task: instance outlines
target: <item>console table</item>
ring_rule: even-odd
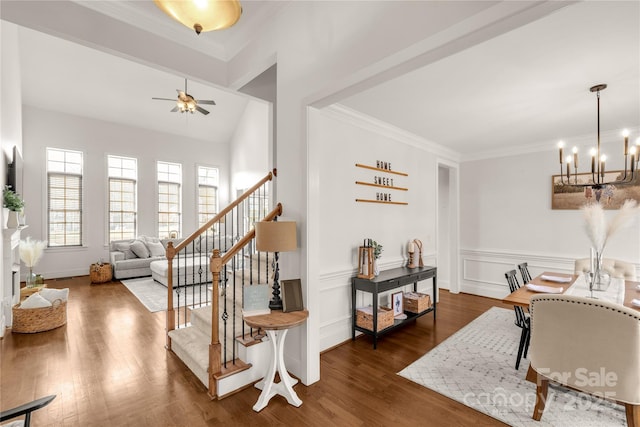
[[[401,267],[383,271],[376,277],[372,279],[364,279],[356,277],[352,277],[352,340],[355,340],[356,330],[373,337],[373,348],[376,349],[378,336],[394,330],[404,324],[428,313],[432,312],[436,321],[437,268],[432,266],[425,266],[415,268]],[[417,293],[417,282],[425,280],[432,278],[432,283],[433,299],[431,307],[419,313],[405,312],[408,318],[401,320],[395,319],[393,325],[380,331],[378,329],[378,298],[379,294],[385,292],[411,284],[413,284],[413,291]],[[373,319],[373,330],[371,330],[361,327],[356,324],[356,295],[357,291],[372,293]]]

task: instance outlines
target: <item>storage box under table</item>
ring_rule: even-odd
[[[403,294],[404,310],[413,313],[420,313],[430,308],[431,308],[431,303],[430,296],[431,295],[417,292],[406,292]]]
[[[369,306],[356,309],[356,325],[363,328],[373,331],[373,307]],[[383,307],[378,307],[377,322],[377,330],[379,331],[393,325],[394,321],[393,311],[391,308]]]

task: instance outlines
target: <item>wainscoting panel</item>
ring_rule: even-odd
[[[532,278],[546,271],[566,273],[573,273],[575,260],[579,256],[573,257],[559,256],[524,253],[503,252],[488,250],[461,250],[462,276],[461,291],[467,293],[499,299],[503,298],[510,293],[504,274],[508,271],[514,269],[518,271],[518,280],[522,285],[522,279],[517,267],[521,262],[527,262]],[[636,264],[636,270],[640,272],[640,264]]]

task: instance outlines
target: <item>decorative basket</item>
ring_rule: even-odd
[[[103,283],[108,282],[112,280],[112,267],[110,263],[105,263],[101,264],[92,264],[90,267],[90,275],[91,283]]]
[[[67,320],[67,302],[58,299],[53,302],[52,307],[47,307],[27,309],[22,309],[17,305],[13,306],[12,310],[13,316],[12,332],[19,333],[34,333],[46,331],[57,328],[65,324]]]
[[[416,292],[406,292],[403,294],[404,310],[413,313],[420,313],[426,310],[431,307],[430,295],[422,293]]]
[[[357,326],[373,331],[373,311],[371,306],[367,307],[359,308],[356,311],[356,322]],[[377,324],[378,324],[377,331],[380,331],[388,327],[393,326],[394,322],[393,311],[391,308],[380,306],[378,307]]]

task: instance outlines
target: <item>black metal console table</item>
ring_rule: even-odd
[[[376,349],[378,336],[394,330],[402,325],[428,313],[433,312],[435,322],[436,318],[437,267],[425,266],[415,268],[401,267],[383,271],[376,277],[372,279],[363,279],[355,277],[352,278],[352,340],[355,340],[356,331],[373,336],[373,348]],[[382,330],[378,331],[377,319],[378,317],[378,294],[395,289],[413,283],[413,291],[417,293],[417,282],[425,280],[432,277],[432,290],[433,290],[431,307],[419,313],[405,312],[408,318],[401,320],[395,319],[393,325]],[[372,294],[373,322],[373,330],[371,330],[361,327],[356,324],[356,291],[368,292]]]

